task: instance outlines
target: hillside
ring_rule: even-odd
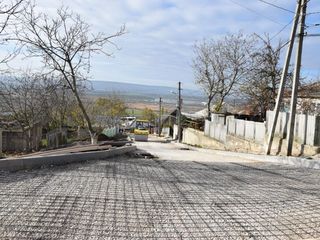
[[[165,96],[170,95],[174,95],[173,93],[177,92],[177,88],[175,87],[156,86],[137,84],[120,82],[106,81],[91,81],[90,80],[91,84],[90,88],[92,89],[91,92],[96,93],[104,93],[108,92],[111,93],[113,92],[122,93],[126,95],[128,94],[131,95],[131,94],[136,95],[136,94],[151,95],[155,97]],[[192,97],[201,97],[202,93],[198,90],[183,89],[182,94],[185,96]]]

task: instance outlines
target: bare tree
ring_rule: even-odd
[[[263,37],[256,35],[261,43],[259,46],[263,46],[255,50],[254,54],[252,54],[252,66],[249,71],[247,77],[246,81],[242,84],[241,88],[241,92],[246,95],[251,105],[254,109],[260,116],[262,120],[265,118],[266,112],[268,109],[272,109],[274,106],[278,88],[280,82],[282,69],[279,65],[280,51],[282,47],[282,44],[280,40],[274,47],[271,43],[271,41],[268,35],[266,35]],[[287,81],[288,85],[291,81]]]
[[[205,93],[208,99],[207,105],[208,109],[208,117],[210,117],[211,108],[211,104],[214,99],[216,102],[216,106],[215,111],[219,111],[226,97],[231,94],[235,87],[244,77],[247,72],[250,59],[249,57],[251,53],[253,41],[250,37],[245,36],[241,33],[234,35],[228,35],[221,39],[217,40],[206,40],[194,46],[195,55],[196,55],[193,61],[193,67],[195,75],[195,83],[201,87]]]
[[[125,28],[123,27],[116,33],[108,36],[103,33],[93,34],[91,32],[90,26],[82,20],[80,16],[63,7],[57,10],[57,16],[51,17],[42,13],[37,14],[31,5],[21,19],[22,28],[17,28],[15,33],[16,35],[15,39],[27,48],[28,55],[41,58],[46,68],[59,73],[63,78],[66,84],[70,89],[74,95],[85,119],[87,123],[92,142],[94,141],[96,134],[94,130],[89,116],[81,99],[79,92],[79,88],[87,78],[86,76],[90,70],[90,61],[92,55],[101,53],[107,56],[112,54],[105,51],[104,47],[109,44],[114,45],[110,40],[125,33]]]
[[[14,0],[10,1],[0,0],[0,35],[1,39],[0,40],[0,44],[2,45],[7,44],[5,40],[8,33],[6,30],[8,26],[8,25],[13,24],[12,22],[12,18],[16,16],[18,14],[22,12],[27,2],[27,0]],[[0,63],[5,63],[11,59],[14,55],[15,51],[13,51],[6,56],[2,59],[0,59]]]
[[[45,92],[45,98],[43,102],[43,109],[46,114],[46,124],[49,129],[60,128],[65,125],[67,121],[67,117],[70,116],[70,112],[74,107],[76,105],[76,101],[72,93],[72,92],[66,84],[64,80],[61,76],[57,76],[52,74],[48,74],[43,76],[46,84],[43,89]]]
[[[29,72],[24,72],[21,76],[3,77],[0,81],[0,110],[7,113],[8,119],[17,123],[23,132],[29,138],[29,145],[27,151],[32,149],[30,138],[31,140],[31,130],[34,126],[39,124],[42,125],[48,120],[47,112],[47,97],[53,87],[52,85],[49,85],[44,76],[40,74],[33,74]]]
[[[11,17],[15,15],[21,11],[19,8],[25,0],[6,1],[2,0],[1,2],[0,0],[0,14],[1,18],[0,27],[0,34],[4,32],[4,30],[9,23]]]

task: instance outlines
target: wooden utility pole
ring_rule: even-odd
[[[161,132],[162,118],[162,99],[160,96],[159,103],[159,112],[158,127],[158,134],[159,138],[161,136]]]
[[[182,134],[181,117],[181,110],[182,106],[181,93],[181,82],[179,82],[178,85],[178,142],[181,142],[182,140]]]
[[[292,150],[294,134],[295,119],[296,111],[297,99],[297,95],[300,78],[301,59],[302,55],[303,41],[304,36],[305,20],[307,4],[307,0],[302,0],[302,4],[300,12],[300,18],[301,18],[299,27],[298,42],[296,57],[294,76],[292,89],[291,100],[290,112],[289,123],[288,122],[289,128],[287,140],[287,156],[291,156],[292,154]]]
[[[297,3],[294,20],[291,31],[290,40],[287,51],[286,56],[285,62],[282,73],[281,78],[279,89],[274,110],[274,116],[271,129],[268,138],[268,143],[266,151],[266,154],[269,155],[271,151],[272,143],[274,137],[274,133],[275,131],[280,109],[281,102],[282,102],[285,85],[291,58],[295,38],[298,24],[300,17],[299,19],[299,14],[301,10],[302,2],[302,0],[299,0]]]

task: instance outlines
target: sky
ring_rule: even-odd
[[[271,3],[282,7],[290,11],[282,10],[258,0],[62,0],[58,1],[36,0],[39,10],[50,13],[54,13],[56,8],[62,5],[67,6],[75,12],[79,13],[91,26],[93,32],[103,32],[107,34],[112,34],[125,24],[127,33],[114,40],[120,50],[111,46],[107,47],[108,51],[113,52],[113,57],[109,58],[101,55],[92,57],[92,66],[89,78],[93,80],[126,82],[134,83],[175,87],[180,80],[183,87],[191,89],[198,89],[194,82],[194,74],[191,66],[194,55],[193,47],[196,42],[205,39],[218,39],[229,33],[237,33],[242,30],[245,34],[257,33],[261,34],[268,33],[272,37],[277,34],[273,41],[276,45],[280,38],[284,41],[288,40],[296,1],[288,0],[266,0]],[[310,78],[320,77],[320,37],[310,37],[305,38],[302,62],[303,75]],[[320,33],[320,27],[312,27],[312,24],[320,23],[320,13],[307,15],[308,33]],[[318,0],[309,0],[307,13],[320,12],[320,4]],[[18,60],[11,65],[27,64]],[[28,67],[38,64],[28,60]]]

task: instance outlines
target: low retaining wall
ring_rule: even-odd
[[[211,148],[223,150],[226,150],[226,148],[225,144],[224,144],[212,139],[212,138],[205,136],[203,132],[190,128],[186,128],[184,129],[183,130],[183,137],[182,142],[189,145],[201,147]]]
[[[264,150],[263,145],[243,139],[237,138],[238,137],[228,135],[225,142],[221,142],[212,138],[205,136],[204,132],[199,131],[191,128],[187,128],[183,130],[183,143],[189,144],[190,145],[203,147],[222,150],[226,150],[240,152],[245,152],[262,153]]]
[[[39,168],[43,166],[58,165],[62,165],[72,163],[85,161],[90,160],[96,160],[108,158],[124,154],[136,150],[136,146],[124,146],[126,147],[121,147],[107,150],[103,151],[89,152],[76,153],[59,155],[53,156],[31,157],[11,159],[6,159],[0,160],[0,170],[12,171],[16,171],[20,170],[29,169]]]
[[[262,143],[258,143],[254,141],[250,141],[236,136],[228,135],[226,137],[226,142],[224,143],[212,138],[205,136],[205,133],[191,128],[187,128],[183,130],[183,142],[190,145],[221,150],[225,150],[237,152],[256,153],[265,154],[265,145]],[[318,147],[311,146],[299,144],[295,141],[294,144],[293,155],[298,156],[304,155],[307,156],[311,156],[316,154],[320,152],[320,148]],[[286,147],[287,145],[285,140],[279,138],[275,138],[272,145],[271,154],[280,154],[286,155]]]

